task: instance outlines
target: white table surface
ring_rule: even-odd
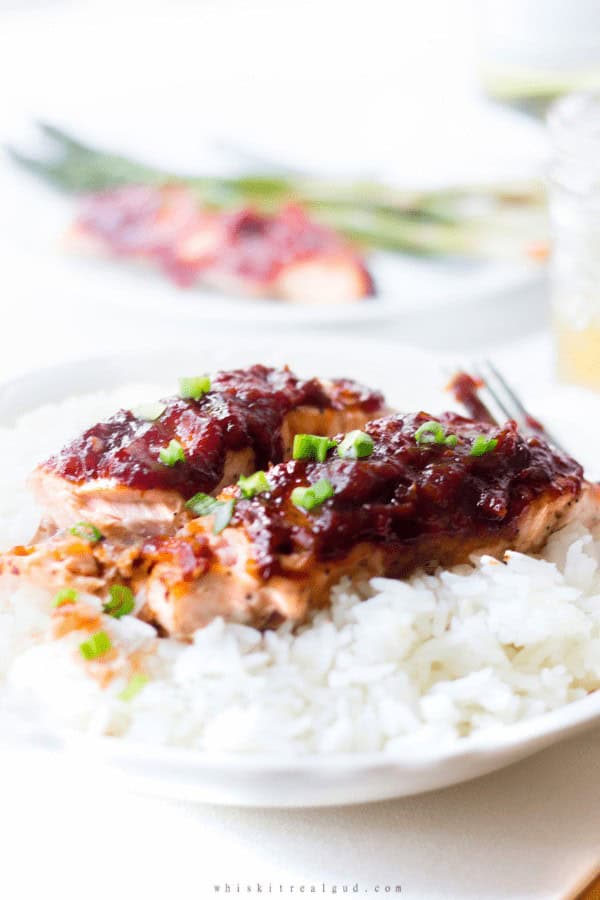
[[[230,886],[230,895],[255,896],[258,881],[265,895],[294,896],[314,884],[320,897],[359,884],[358,894],[384,893],[384,886],[402,884],[402,896],[422,900],[559,900],[600,860],[600,732],[595,731],[494,775],[429,795],[372,805],[324,810],[267,811],[197,807],[121,794],[97,784],[91,771],[86,782],[72,782],[66,766],[27,755],[3,755],[0,770],[0,891],[7,898],[163,897],[199,900],[216,896],[213,885]],[[267,149],[292,161],[301,134],[304,154],[331,170],[371,152],[380,173],[416,169],[424,179],[439,179],[439,116],[444,116],[446,176],[486,168],[476,144],[488,127],[498,129],[497,151],[505,162],[539,161],[540,145],[526,123],[519,127],[519,141],[502,141],[504,119],[487,119],[473,99],[471,45],[465,42],[468,4],[420,3],[409,21],[385,28],[386,2],[321,4],[258,3],[103,3],[55,3],[0,3],[0,74],[3,84],[0,130],[4,135],[33,112],[76,122],[91,134],[100,122],[139,149],[141,135],[152,133],[154,122],[132,114],[137,97],[151,89],[161,103],[160,52],[171,48],[168,63],[176,66],[181,92],[163,105],[179,123],[190,109],[217,134],[235,119],[244,138],[267,132],[278,89],[294,101],[280,110],[279,130]],[[36,218],[38,186],[23,182],[0,163],[3,203],[0,212],[0,262],[2,269],[0,344],[0,378],[5,380],[33,367],[67,359],[176,342],[182,331],[176,323],[153,323],[62,299],[51,265],[27,251],[26,230],[44,234]],[[393,83],[405,99],[398,113],[421,137],[406,141],[396,132],[375,141],[374,123],[391,109],[381,90]],[[148,155],[185,165],[194,157],[193,130],[186,146],[168,144],[166,128],[147,145]],[[226,35],[232,49],[226,66],[221,66],[212,41],[203,39],[207,21]],[[282,8],[297,10],[288,47],[269,38],[282,20]],[[249,27],[259,22],[255,59],[263,61],[247,74],[239,49],[247,48]],[[321,96],[308,137],[295,114],[307,101]],[[104,90],[109,78],[123,80],[122,108],[106,110],[115,90]],[[285,64],[299,58],[301,46],[311,46],[310,69]],[[426,61],[439,58],[455,62],[443,77]],[[339,99],[339,121],[332,129],[327,98]],[[190,106],[190,78],[202,113]],[[268,76],[274,66],[286,69],[284,80]],[[522,361],[531,351],[525,345],[516,351]],[[479,130],[469,129],[470,115],[479,122]],[[433,129],[432,103],[438,117]],[[471,155],[462,153],[468,139]]]
[[[214,885],[240,886],[240,895],[247,895],[247,885],[272,884],[275,896],[296,896],[301,885],[318,885],[318,896],[332,896],[332,886],[359,885],[359,894],[375,896],[375,886],[402,885],[402,897],[420,900],[554,900],[565,898],[597,863],[600,828],[600,731],[537,755],[505,770],[450,789],[410,798],[368,805],[307,810],[257,810],[188,805],[129,795],[96,784],[93,772],[73,783],[69,770],[25,756],[14,760],[3,754],[0,780],[3,895],[13,898],[56,897],[72,898],[127,897],[194,899],[215,897]]]

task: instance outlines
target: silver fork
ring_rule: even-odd
[[[515,391],[496,367],[490,360],[485,360],[472,367],[473,374],[484,383],[477,393],[481,400],[488,409],[496,422],[501,423],[508,419],[514,419],[517,423],[522,434],[541,436],[558,450],[562,452],[566,452],[558,440],[540,423],[529,414]]]

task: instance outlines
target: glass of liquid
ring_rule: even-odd
[[[552,149],[552,157],[549,174],[549,199],[553,244],[551,260],[552,307],[558,374],[564,380],[600,390],[600,93],[580,93],[564,97],[551,108],[548,118]]]

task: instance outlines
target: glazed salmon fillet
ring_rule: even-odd
[[[514,421],[498,426],[476,398],[476,383],[465,375],[459,385],[474,419],[447,412],[435,418],[423,412],[371,418],[383,405],[382,396],[348,381],[300,382],[291,372],[255,366],[248,370],[220,374],[200,401],[168,399],[157,422],[143,423],[126,410],[91,430],[37,470],[36,478],[61,487],[65,497],[56,512],[54,487],[44,499],[55,524],[35,542],[0,555],[0,573],[56,589],[67,586],[104,597],[114,583],[130,586],[136,595],[135,613],[158,627],[161,633],[185,640],[216,617],[264,629],[287,621],[298,624],[329,603],[331,588],[345,576],[357,584],[377,575],[403,579],[419,569],[427,571],[469,562],[473,555],[487,554],[500,559],[508,549],[530,554],[541,550],[550,534],[576,518],[590,528],[600,521],[600,487],[584,480],[582,466],[548,441],[537,422],[533,433],[522,434]],[[185,454],[170,465],[156,463],[160,449],[175,439]],[[68,527],[77,518],[92,522],[92,533]]]
[[[304,432],[332,435],[342,430],[359,428],[385,410],[382,394],[348,380],[300,380],[288,368],[277,369],[256,365],[249,368],[218,373],[200,398],[175,396],[153,405],[152,418],[135,410],[121,410],[105,422],[93,426],[36,469],[29,482],[46,518],[46,529],[69,527],[79,521],[91,522],[107,537],[134,538],[173,531],[186,520],[185,501],[198,491],[214,493],[244,475],[289,457],[294,435]]]
[[[130,185],[88,194],[68,241],[77,249],[95,255],[120,257],[157,264],[180,288],[199,283],[225,292],[305,303],[349,303],[372,296],[376,291],[372,277],[356,248],[333,230],[315,222],[299,205],[289,204],[267,213],[248,207],[225,211],[201,208],[193,192],[180,186]]]
[[[338,449],[331,448],[325,461],[298,459],[276,465],[267,472],[269,489],[247,499],[234,487],[226,489],[217,500],[231,511],[230,523],[215,535],[212,513],[192,520],[173,537],[148,541],[143,550],[142,576],[135,584],[145,618],[175,637],[185,639],[216,617],[260,628],[274,627],[284,621],[303,622],[311,611],[327,605],[331,587],[344,576],[360,582],[374,576],[405,577],[421,567],[429,571],[468,562],[472,555],[487,554],[499,558],[509,549],[531,554],[541,549],[550,534],[577,516],[593,525],[600,517],[600,488],[584,481],[580,465],[539,438],[521,436],[512,421],[501,427],[447,413],[435,420],[423,414],[387,417],[365,425],[366,444],[373,447],[366,458],[341,458]]]

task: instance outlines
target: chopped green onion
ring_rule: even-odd
[[[235,499],[223,500],[218,500],[211,496],[201,492],[199,492],[186,502],[186,507],[190,509],[196,516],[201,517],[208,515],[214,515],[213,530],[213,534],[219,534],[229,523],[231,519],[235,505]]]
[[[201,517],[212,513],[218,501],[212,496],[202,492],[198,492],[189,499],[185,504],[186,508],[190,509],[196,516]]]
[[[469,454],[476,457],[482,456],[489,452],[493,451],[498,444],[498,440],[494,438],[488,438],[484,435],[477,435],[475,438]]]
[[[211,379],[207,376],[199,376],[197,377],[184,377],[179,379],[179,394],[182,398],[189,399],[198,400],[211,390]]]
[[[420,445],[437,444],[443,444],[445,440],[446,436],[444,427],[438,421],[429,420],[420,426],[417,430],[414,435],[416,443]]]
[[[213,533],[216,535],[221,533],[229,524],[233,514],[235,503],[234,499],[230,499],[225,501],[218,501],[214,513]]]
[[[334,495],[334,487],[328,479],[322,479],[308,487],[298,487],[293,490],[291,494],[291,501],[297,506],[309,511],[320,505]]]
[[[212,496],[202,492],[198,492],[186,502],[185,506],[193,512],[196,516],[201,517],[212,513],[218,501]]]
[[[454,448],[458,442],[458,437],[453,434],[447,435],[442,424],[433,420],[429,420],[419,427],[415,433],[415,440],[417,444],[424,446],[436,444],[439,445],[444,445],[450,448]]]
[[[118,699],[119,699],[127,703],[136,697],[149,681],[148,677],[142,673],[136,673],[131,678],[125,688],[118,694]]]
[[[67,604],[71,604],[75,603],[78,597],[78,591],[73,588],[63,588],[56,593],[52,603],[53,607],[59,607]]]
[[[162,448],[159,453],[160,462],[167,466],[172,467],[179,462],[185,462],[185,453],[183,448],[179,441],[172,439],[169,443],[167,447]]]
[[[104,655],[111,649],[112,645],[111,641],[107,633],[102,630],[91,635],[89,639],[81,643],[79,647],[82,656],[87,660],[94,660]]]
[[[374,448],[374,440],[367,434],[359,430],[353,430],[346,435],[337,448],[337,452],[340,457],[354,459],[369,457],[372,453]]]
[[[102,533],[92,524],[88,522],[82,521],[77,523],[69,529],[71,534],[90,543],[95,543],[100,541],[103,537]]]
[[[120,618],[131,613],[135,606],[135,602],[133,593],[129,587],[119,584],[110,585],[109,592],[110,598],[103,606],[103,611],[115,618]]]
[[[270,491],[271,487],[264,471],[260,470],[247,477],[241,476],[237,483],[243,498],[250,499],[259,494]]]
[[[321,479],[313,485],[312,488],[318,502],[321,503],[333,496],[335,492],[332,483],[327,479]]]
[[[129,411],[137,418],[149,422],[155,421],[160,418],[167,408],[166,404],[159,402],[151,402],[133,408]]]
[[[314,459],[320,462],[324,462],[327,456],[327,451],[337,446],[336,442],[321,436],[309,434],[297,434],[294,438],[292,455],[294,459]]]

